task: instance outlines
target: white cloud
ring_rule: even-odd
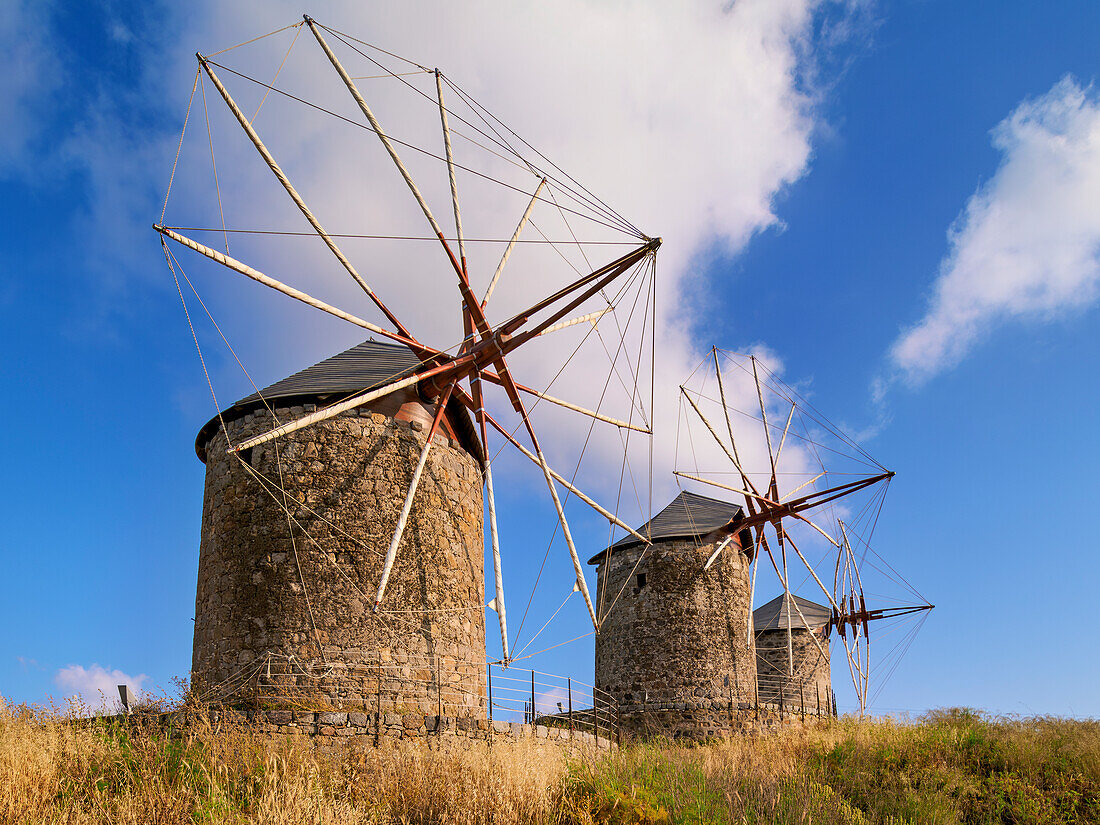
[[[65,693],[66,698],[74,697],[78,699],[90,710],[97,710],[102,708],[113,709],[119,706],[118,684],[127,684],[135,693],[140,694],[148,676],[144,674],[132,676],[118,669],[109,670],[96,663],[86,667],[76,664],[72,664],[58,670],[55,676],[55,682]]]
[[[675,389],[701,356],[693,329],[696,317],[712,318],[716,309],[698,262],[705,253],[738,253],[754,234],[775,225],[774,198],[809,169],[817,100],[803,81],[815,66],[815,15],[848,7],[805,0],[746,0],[728,5],[698,3],[658,6],[639,3],[599,4],[572,0],[550,6],[413,4],[368,17],[351,5],[329,8],[324,22],[443,69],[480,101],[646,231],[661,236],[657,377],[658,482],[668,482],[676,413]],[[271,96],[256,125],[324,223],[345,231],[423,230],[423,219],[372,135],[299,116]],[[350,240],[344,244],[375,288],[414,331],[432,330],[432,343],[449,343],[458,337],[456,292],[438,249],[422,246],[357,247]],[[302,225],[282,193],[216,100],[210,101],[226,219],[238,225]],[[269,378],[351,342],[311,320],[290,325],[292,333],[273,339],[255,324],[256,302],[218,304],[255,334],[244,361]],[[352,307],[362,307],[362,296],[342,285],[325,250],[266,247],[241,238],[233,246],[239,257]],[[296,19],[290,4],[266,4],[261,18],[228,5],[198,16],[198,28],[181,33],[181,53],[210,48]],[[180,160],[191,176],[178,179],[168,220],[183,223],[197,211],[207,226],[218,223],[204,123],[197,120],[193,153]],[[279,82],[361,120],[307,31],[303,33]],[[548,291],[546,285],[573,273],[528,249],[518,253],[492,303],[495,319]],[[523,197],[502,195],[461,177],[466,232],[506,238],[523,208]],[[439,142],[437,115],[415,97],[391,95],[384,84],[362,82],[387,130],[402,137],[421,129],[428,146]],[[540,407],[555,463],[571,467],[588,421]],[[592,407],[598,396],[601,350],[594,340],[593,352],[560,377],[553,392]],[[555,346],[533,347],[514,360],[521,380],[535,385],[553,375],[571,335],[558,333]],[[438,165],[401,150],[440,220],[450,216],[446,180]],[[270,75],[290,40],[288,36],[254,64],[244,48],[220,59]],[[499,247],[472,261],[473,280],[484,287]],[[605,458],[622,449],[616,437],[601,439],[599,429],[588,455]],[[228,77],[248,111],[260,101],[247,84]],[[610,414],[625,418],[627,395],[622,393],[604,404]],[[288,311],[276,302],[263,305],[281,327]]]
[[[655,473],[658,499],[670,493],[677,404],[675,389],[703,355],[694,324],[721,316],[701,261],[738,253],[755,234],[777,225],[774,200],[809,169],[819,97],[829,85],[820,67],[842,38],[848,17],[866,18],[865,1],[748,0],[667,4],[567,0],[548,6],[417,2],[367,10],[350,1],[327,6],[322,22],[442,69],[487,107],[647,232],[664,236],[659,267]],[[158,27],[154,43],[135,37],[137,71],[124,89],[98,88],[91,114],[71,130],[65,153],[88,173],[87,208],[79,227],[94,275],[118,307],[133,306],[126,289],[154,278],[165,301],[175,300],[169,275],[146,254],[154,246],[147,223],[156,218],[176,147],[174,134],[131,126],[168,106],[180,122],[195,70],[194,51],[207,53],[300,19],[295,3],[217,4],[208,1]],[[332,231],[422,233],[425,223],[374,136],[304,111],[272,94],[255,125],[316,213]],[[183,258],[204,297],[258,382],[266,383],[355,342],[356,332],[313,315],[184,253]],[[426,244],[368,245],[349,240],[340,242],[377,292],[428,343],[447,345],[458,337],[457,292],[438,249]],[[230,226],[301,228],[304,224],[214,92],[206,86],[223,207]],[[378,318],[328,254],[314,243],[231,238],[234,256],[365,317]],[[167,217],[169,224],[215,226],[220,222],[201,95],[196,99]],[[303,31],[278,83],[359,121],[361,117],[309,34]],[[437,113],[393,82],[360,83],[389,132],[440,149]],[[492,321],[572,276],[572,271],[529,246],[517,252],[491,307]],[[509,236],[526,199],[460,178],[467,234]],[[574,465],[589,421],[543,404],[537,412],[549,455],[564,472]],[[554,394],[594,407],[607,363],[596,340],[554,386]],[[549,380],[575,336],[567,331],[517,354],[513,368],[528,385]],[[215,59],[269,80],[294,34],[289,31]],[[623,449],[615,433],[598,425],[579,482],[599,494],[615,486],[605,464]],[[217,338],[200,324],[222,404],[251,390]],[[449,217],[449,195],[439,165],[401,150],[441,222]],[[476,291],[483,289],[500,247],[470,253]],[[263,91],[218,69],[250,115]],[[625,419],[629,395],[614,386],[603,410]],[[197,366],[182,377],[204,392]],[[560,237],[568,230],[560,223],[547,229]],[[459,162],[472,149],[459,141]],[[515,175],[501,163],[490,171]]]
[[[973,195],[949,232],[950,252],[941,264],[926,317],[899,337],[891,349],[891,361],[910,381],[919,383],[957,363],[992,327],[1010,320],[1049,319],[1095,302],[1100,278],[1100,98],[1092,87],[1083,88],[1073,77],[1065,77],[1043,96],[1023,102],[992,131],[993,144],[1002,154],[1001,164],[992,178]]]
[[[44,124],[41,114],[46,107],[41,100],[55,87],[59,77],[46,22],[50,9],[47,3],[35,3],[30,0],[8,0],[0,5],[0,54],[5,55],[5,69],[0,74],[0,110],[4,115],[4,124],[0,132],[0,174],[8,173],[24,166],[26,148],[40,133]]]

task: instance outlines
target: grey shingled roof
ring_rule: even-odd
[[[240,400],[233,407],[256,404],[262,407],[261,395],[267,400],[335,395],[343,396],[367,390],[412,373],[421,362],[416,355],[404,345],[377,342],[368,340],[298,372]]]
[[[787,630],[789,608],[791,627],[796,630],[809,629],[816,630],[828,623],[831,613],[829,608],[793,594],[789,597],[795,602],[805,618],[805,624],[800,617],[797,610],[789,606],[782,593],[781,595],[752,612],[755,633],[770,630]]]
[[[710,498],[683,490],[673,501],[642,527],[637,528],[637,532],[653,541],[701,537],[741,516],[743,511],[739,505]],[[636,536],[629,534],[610,547],[612,553],[642,543]],[[588,564],[596,565],[606,559],[607,548],[589,559]],[[743,546],[751,547],[751,541],[744,535],[742,539]]]
[[[421,362],[415,354],[404,345],[368,340],[289,376],[241,399],[221,413],[229,421],[265,407],[264,400],[288,403],[313,403],[322,406],[387,383],[414,372]],[[477,457],[481,454],[478,438],[465,408],[453,400],[448,405],[451,416],[469,450]],[[205,446],[221,425],[216,415],[202,427],[196,439],[196,454],[205,462]]]

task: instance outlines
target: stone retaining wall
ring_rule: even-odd
[[[619,720],[623,739],[644,739],[659,736],[696,741],[703,741],[762,733],[784,727],[799,726],[815,718],[790,711],[767,705],[756,706],[742,701],[732,705],[728,702],[698,703],[651,703],[624,705],[620,710]]]
[[[240,714],[215,711],[211,713],[211,721],[231,724],[236,721],[251,726],[263,734],[308,737],[322,752],[350,746],[360,747],[391,746],[400,742],[456,745],[465,740],[489,742],[505,740],[514,741],[526,740],[580,749],[607,750],[617,748],[617,743],[609,738],[578,730],[487,719],[413,714],[349,712],[317,712],[266,709],[249,711]],[[159,717],[159,727],[171,727],[186,724],[185,718],[167,712]]]

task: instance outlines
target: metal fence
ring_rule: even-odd
[[[614,697],[594,686],[575,679],[532,669],[523,669],[491,661],[487,666],[487,690],[489,701],[489,719],[542,725],[592,733],[599,737],[618,741],[621,737],[619,707]]]
[[[331,704],[336,710],[357,707],[369,711],[422,712],[426,715],[466,717],[549,726],[590,733],[617,741],[621,738],[622,708],[612,695],[592,685],[570,677],[494,662],[460,661],[450,657],[385,650],[364,652],[365,661],[349,662],[304,661],[295,656],[270,652],[252,661],[201,697],[210,701],[250,699],[266,705],[273,702],[310,709],[312,705]],[[758,675],[751,706],[739,702],[741,709],[763,708],[799,714],[804,718],[837,716],[836,698],[830,686],[796,673],[792,676],[784,674]]]
[[[619,739],[619,709],[614,697],[594,686],[566,676],[492,662],[458,660],[452,657],[387,650],[362,651],[362,661],[348,662],[305,660],[293,655],[268,652],[247,663],[222,682],[201,691],[200,698],[213,702],[248,700],[260,704],[278,703],[312,710],[328,704],[337,709],[360,708],[367,711],[418,710],[427,714],[478,717],[501,721],[543,725],[591,733],[605,739]]]
[[[817,681],[808,681],[797,673],[793,676],[783,675],[758,675],[755,700],[757,706],[774,708],[782,712],[800,713],[802,716],[833,717],[837,716],[835,695],[829,685],[823,685]]]

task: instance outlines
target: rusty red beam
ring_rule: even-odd
[[[660,245],[660,239],[656,239],[614,262],[575,282],[501,325],[498,330],[504,335],[511,335],[529,320],[530,316],[558,300],[587,285],[596,282],[576,298],[528,331],[514,337],[508,342],[513,349],[536,336],[571,312]]]

